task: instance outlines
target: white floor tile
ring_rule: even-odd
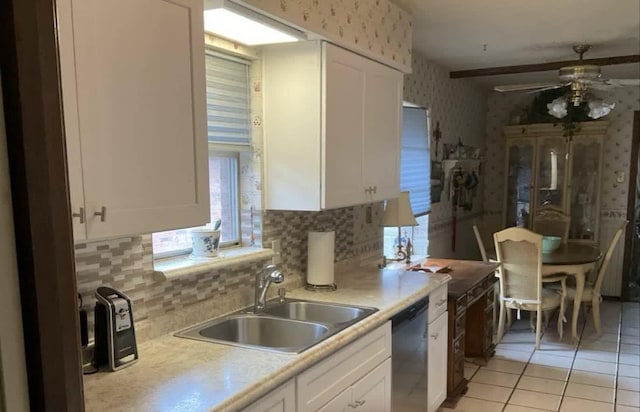
[[[502,348],[502,344],[496,348],[495,358],[504,360],[521,362],[526,363],[529,359],[532,353],[528,352],[509,350]]]
[[[614,403],[614,389],[605,387],[591,385],[581,384],[573,382],[569,382],[564,395],[572,397],[596,401]]]
[[[494,371],[483,368],[480,368],[472,378],[472,382],[491,384],[510,388],[514,388],[518,380],[519,376],[518,374],[512,374]]]
[[[616,372],[616,364],[614,363],[605,362],[583,359],[576,358],[573,365],[573,369],[586,371],[598,373],[602,373],[614,375]]]
[[[615,375],[609,375],[577,370],[572,370],[569,378],[569,382],[575,382],[573,383],[592,385],[610,388],[614,388],[615,386],[616,379]]]
[[[552,411],[558,411],[559,405],[560,407],[561,396],[537,392],[516,389],[509,400],[509,404],[531,407]]]
[[[564,381],[568,379],[569,373],[569,369],[543,366],[541,365],[529,364],[526,368],[524,372],[524,376],[533,376],[543,378],[559,380]]]
[[[555,356],[540,352],[536,351],[532,356],[528,364],[534,364],[553,367],[570,368],[574,359],[567,357]]]
[[[620,347],[619,351],[622,353],[626,353],[631,354],[640,355],[640,345],[636,344],[628,344],[624,343],[620,345]]]
[[[557,395],[562,395],[564,390],[565,382],[557,380],[541,378],[529,376],[522,376],[519,381],[516,388],[519,389],[531,391],[540,392]]]
[[[610,403],[598,402],[584,399],[580,399],[568,397],[564,396],[561,407],[559,412],[614,412],[614,405]]]
[[[498,371],[508,373],[519,374],[525,369],[526,363],[514,361],[503,360],[501,359],[491,358],[485,367],[486,369]]]
[[[595,350],[585,349],[580,348],[576,353],[576,358],[593,360],[605,362],[615,363],[617,362],[618,354],[614,352],[599,351]]]
[[[636,392],[640,391],[640,379],[638,378],[626,377],[622,376],[618,376],[617,385],[618,389],[626,390],[631,391],[636,391]]]
[[[579,348],[582,349],[586,349],[602,351],[617,352],[618,350],[618,342],[590,342],[586,342],[581,342]]]
[[[640,378],[640,368],[636,365],[619,364],[618,367],[618,375],[621,376]]]
[[[620,340],[621,343],[628,344],[635,344],[637,345],[639,343],[640,337],[636,335],[621,335]]]
[[[501,412],[504,407],[503,403],[488,401],[472,398],[466,397],[462,397],[459,401],[455,408],[455,412]]]
[[[557,356],[573,358],[576,352],[576,347],[569,345],[557,344],[542,342],[539,349],[535,352],[541,354],[545,354],[553,356]]]
[[[606,342],[610,342],[617,343],[619,338],[617,333],[603,333],[599,336],[594,330],[591,334],[589,331],[585,331],[582,335],[581,340],[581,344],[586,343]]]
[[[468,386],[468,390],[465,396],[478,399],[497,402],[504,403],[508,400],[513,389],[505,387],[474,382],[469,382]]]
[[[623,353],[619,353],[619,363],[623,364],[640,366],[640,355],[636,355]]]
[[[531,408],[523,406],[508,404],[504,410],[503,412],[540,412],[541,410],[542,409]]]
[[[467,366],[467,364],[465,364],[464,369],[464,375],[465,379],[470,380],[479,368],[479,366],[475,365],[471,366]]]
[[[534,352],[534,346],[530,343],[529,342],[523,343],[511,343],[502,341],[504,342],[500,343],[498,347],[505,350],[513,351],[526,352],[530,354]]]
[[[637,407],[640,407],[640,392],[621,390],[623,389],[618,389],[617,392],[616,403],[622,405]]]
[[[621,329],[621,335],[627,337],[627,336],[634,337],[640,337],[640,328],[636,327],[625,327]]]
[[[621,405],[616,405],[616,412],[640,412],[640,408],[627,406]]]

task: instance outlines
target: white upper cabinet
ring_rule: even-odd
[[[402,95],[402,73],[326,42],[312,41],[268,46],[263,49],[264,65],[265,190],[267,209],[315,211],[355,205],[397,197],[399,192],[399,153]]]
[[[75,238],[79,240],[143,233],[205,224],[209,219],[203,17],[203,4],[201,0],[58,0],[58,7],[61,77]]]

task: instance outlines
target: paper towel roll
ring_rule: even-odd
[[[335,234],[334,230],[327,232],[308,232],[308,251],[307,274],[307,283],[313,285],[330,285],[334,284],[334,256]]]

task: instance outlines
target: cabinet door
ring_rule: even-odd
[[[554,206],[562,210],[566,210],[565,200],[566,198],[566,190],[567,152],[568,150],[566,138],[560,136],[539,138],[537,146],[537,166],[535,194],[536,209],[541,207]]]
[[[570,187],[568,193],[571,217],[569,239],[588,239],[595,240],[599,239],[598,233],[600,186],[603,149],[602,151],[602,136],[578,136],[572,140],[570,149],[571,173]]]
[[[350,387],[345,390],[326,404],[316,411],[318,412],[342,412],[349,411],[353,409],[352,404],[352,388]]]
[[[323,43],[325,55],[324,86],[324,135],[322,168],[324,172],[322,187],[324,192],[323,209],[329,209],[363,203],[365,196],[363,181],[363,143],[365,116],[365,79],[366,59],[330,44]]]
[[[77,108],[65,106],[65,110],[77,110],[77,125],[67,125],[68,130],[77,128],[80,137],[84,199],[87,216],[87,238],[96,238],[199,225],[209,221],[203,22],[203,3],[198,0],[116,0],[110,1],[88,0],[70,0],[72,16],[75,75],[75,92],[77,96]],[[66,82],[63,88],[72,87]]]
[[[295,379],[291,379],[283,385],[264,396],[244,409],[243,412],[295,412]]]
[[[370,201],[378,201],[398,197],[399,193],[399,165],[402,95],[402,73],[374,62],[369,62],[366,81],[365,99],[364,144],[363,150],[364,162],[364,188],[373,188]]]
[[[517,226],[520,227],[531,228],[531,214],[533,207],[532,203],[533,199],[532,191],[533,187],[536,140],[531,138],[513,138],[507,140],[506,153],[506,177],[505,188],[506,192],[505,199],[506,203],[505,208],[505,227]]]
[[[391,412],[391,378],[392,374],[391,365],[391,359],[387,359],[379,365],[367,375],[353,385],[353,396],[351,402],[352,406],[363,412]]]
[[[428,400],[428,412],[435,412],[446,398],[447,382],[447,320],[448,312],[444,312],[433,322],[428,327],[428,350],[427,354],[428,360],[427,364]]]

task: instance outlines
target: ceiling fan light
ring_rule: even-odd
[[[567,114],[567,100],[563,97],[559,97],[552,101],[551,103],[547,104],[548,113],[553,116],[557,118],[564,118]]]
[[[588,116],[593,119],[597,119],[602,117],[608,115],[615,106],[615,103],[608,104],[601,100],[593,100],[588,102],[589,111]]]

